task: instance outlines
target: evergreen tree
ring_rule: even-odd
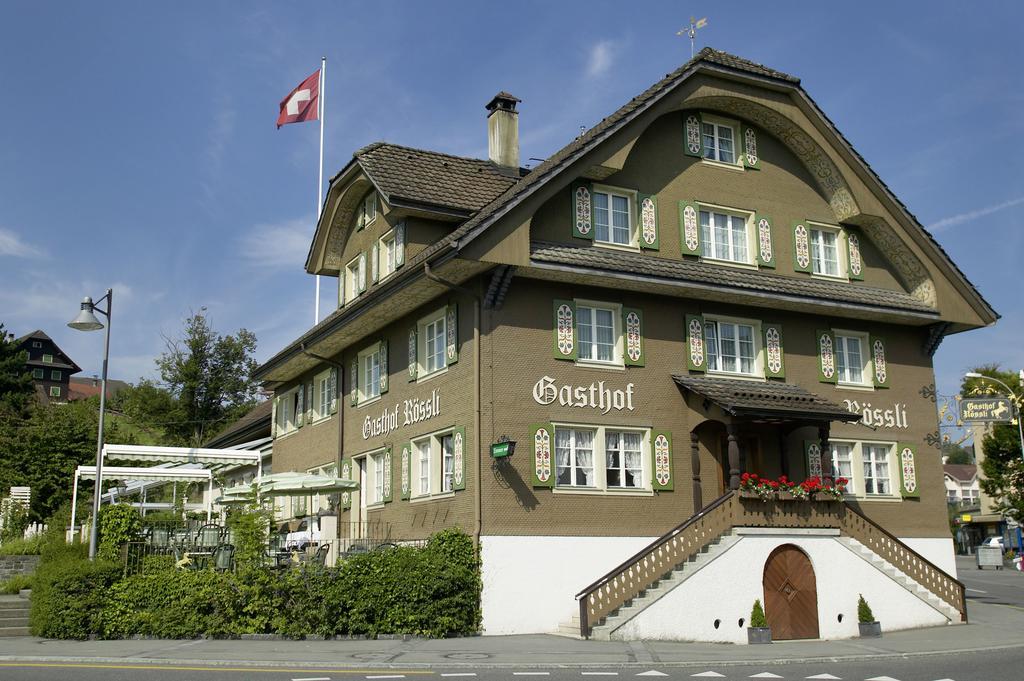
[[[0,418],[9,418],[23,415],[32,399],[34,388],[31,374],[25,364],[28,359],[28,352],[18,349],[14,341],[14,336],[5,330],[3,323],[0,323]]]

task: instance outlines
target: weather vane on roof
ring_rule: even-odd
[[[691,59],[695,54],[695,47],[696,31],[707,26],[707,18],[695,19],[695,17],[691,16],[690,24],[677,32],[677,36],[688,36],[691,42]]]

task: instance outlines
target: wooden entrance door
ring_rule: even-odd
[[[819,638],[819,633],[815,574],[807,555],[796,546],[789,544],[777,547],[766,560],[763,576],[764,604],[766,616],[773,640],[806,639]]]

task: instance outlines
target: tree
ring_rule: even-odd
[[[980,483],[983,490],[991,497],[997,500],[997,510],[1019,521],[1024,519],[1024,469],[1018,427],[1014,424],[995,424],[990,433],[983,438],[981,444],[985,457],[981,467],[984,476]],[[1008,385],[1015,394],[1021,396],[1022,390],[1019,375],[1012,372],[1001,371],[997,365],[986,365],[973,370],[978,373],[995,378]],[[982,379],[964,379],[960,393],[966,396],[1005,394],[1004,390],[996,384]],[[1018,411],[1024,405],[1017,403]]]
[[[5,330],[3,323],[0,323],[0,418],[4,417],[5,411],[8,417],[23,415],[32,399],[34,388],[32,377],[26,366],[28,358],[28,353],[18,348],[14,341],[14,336]]]
[[[972,453],[967,449],[960,445],[946,442],[942,446],[942,454],[946,459],[946,463],[951,464],[973,464],[974,462]]]
[[[167,349],[156,361],[163,381],[176,402],[165,427],[166,432],[187,444],[197,446],[256,404],[258,387],[252,376],[257,366],[252,356],[256,347],[255,335],[243,328],[234,335],[219,335],[210,327],[205,308],[186,319],[183,337],[179,340],[166,339]]]

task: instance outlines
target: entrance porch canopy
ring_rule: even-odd
[[[728,415],[745,420],[768,423],[804,422],[810,424],[826,424],[832,421],[857,422],[862,415],[851,412],[838,404],[823,398],[794,384],[682,375],[671,376],[678,386],[721,408]]]

